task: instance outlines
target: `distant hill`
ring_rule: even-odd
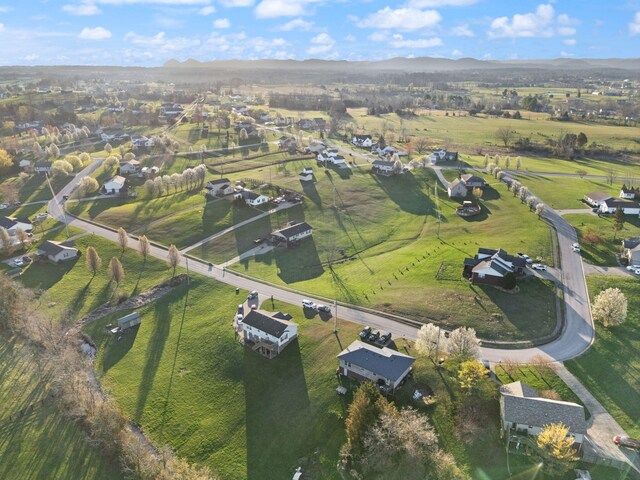
[[[301,60],[218,60],[203,62],[193,59],[189,59],[183,62],[173,59],[166,62],[163,67],[169,69],[220,69],[239,70],[252,69],[297,70],[302,69],[317,70],[341,71],[348,73],[360,70],[375,71],[433,72],[444,71],[479,70],[490,70],[510,68],[529,69],[543,69],[592,70],[612,69],[636,71],[640,70],[640,58],[618,59],[574,59],[564,58],[544,60],[481,60],[470,58],[453,59],[425,57],[409,58],[398,57],[379,61],[349,61],[341,60],[335,61],[315,59]]]

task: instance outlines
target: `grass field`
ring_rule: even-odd
[[[614,221],[613,215],[601,216],[586,214],[571,214],[564,217],[575,227],[581,246],[581,254],[586,261],[594,265],[613,266],[618,265],[616,255],[620,251],[622,239],[631,237],[640,236],[640,219],[632,215],[626,215],[623,229],[617,233],[617,238],[614,242],[614,231],[613,227]]]
[[[108,480],[122,478],[116,461],[103,457],[98,449],[88,445],[84,433],[78,425],[60,413],[52,397],[48,396],[31,351],[16,341],[0,338],[0,363],[2,367],[0,378],[0,468],[0,478],[10,479],[33,480],[47,478],[63,480]]]
[[[631,436],[640,438],[640,284],[637,279],[605,276],[587,276],[590,297],[592,301],[598,293],[607,288],[614,287],[620,288],[626,296],[628,303],[628,320],[621,326],[606,329],[597,324],[597,334],[595,343],[588,352],[576,359],[565,363],[567,367],[600,402],[606,409]]]
[[[546,177],[542,175],[517,175],[515,178],[528,188],[536,196],[553,208],[557,210],[566,209],[590,209],[591,207],[582,201],[585,194],[591,193],[597,191],[601,191],[614,197],[618,196],[621,185],[617,182],[610,186],[606,180],[598,180],[574,178],[554,177]]]
[[[512,252],[525,251],[534,258],[539,256],[548,264],[551,260],[551,234],[547,226],[498,185],[486,191],[483,215],[466,220],[454,215],[459,203],[446,198],[446,192],[438,186],[442,223],[438,228],[434,195],[435,177],[431,171],[415,171],[411,174],[388,178],[373,177],[363,169],[356,168],[343,178],[330,171],[330,176],[316,169],[317,184],[303,186],[306,197],[304,207],[296,207],[225,235],[192,251],[194,255],[215,263],[226,261],[254,246],[253,239],[266,234],[290,220],[306,220],[314,229],[313,238],[290,250],[279,249],[231,267],[253,276],[327,297],[451,325],[462,323],[472,326],[488,338],[527,338],[549,332],[555,324],[555,294],[552,284],[532,279],[521,283],[522,293],[515,296],[502,293],[492,288],[471,287],[461,276],[463,258],[476,254],[478,246],[502,248]],[[301,188],[298,179],[278,172],[273,182],[282,186]],[[454,297],[457,307],[454,311],[448,306]],[[337,262],[328,268],[328,261]]]

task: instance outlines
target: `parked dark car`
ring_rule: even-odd
[[[371,327],[367,326],[365,326],[362,330],[359,335],[362,340],[366,340],[369,336],[370,335],[372,330]]]
[[[240,314],[244,314],[244,306],[243,304],[239,304],[238,307],[238,309],[237,313]]]
[[[390,332],[380,336],[377,342],[378,343],[381,345],[386,345],[391,339],[392,335]]]
[[[369,339],[370,342],[375,342],[379,339],[380,335],[381,335],[379,331],[377,331],[375,332],[370,334],[368,339]]]
[[[254,290],[247,296],[247,300],[250,300],[255,298],[258,297],[258,292]]]
[[[318,305],[317,310],[320,312],[329,313],[331,312],[331,308],[329,306],[323,305]]]
[[[616,435],[613,439],[614,443],[619,446],[640,451],[640,440],[627,436]]]

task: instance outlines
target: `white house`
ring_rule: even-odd
[[[625,200],[620,200],[613,198],[608,198],[602,202],[599,206],[599,211],[602,213],[607,213],[611,214],[615,212],[620,207],[625,215],[640,215],[640,205],[638,202]]]
[[[468,190],[464,182],[460,179],[454,179],[453,181],[449,182],[447,190],[449,198],[462,198],[467,196]]]
[[[352,144],[359,147],[366,148],[371,148],[373,144],[372,136],[368,135],[354,135],[352,139]]]
[[[285,228],[272,232],[272,237],[275,242],[283,242],[288,246],[291,244],[295,244],[303,239],[311,236],[313,232],[312,226],[305,222],[304,222],[290,224]]]
[[[259,205],[268,203],[269,198],[261,194],[258,194],[252,191],[244,189],[240,191],[235,193],[234,196],[235,199],[243,198],[246,204],[254,207]]]
[[[336,157],[340,156],[339,153],[338,149],[324,149],[324,150],[317,154],[317,158],[318,162],[327,162],[331,161]]]
[[[445,150],[439,149],[441,150],[436,150],[431,153],[429,157],[429,161],[433,164],[444,161],[458,161],[458,152],[449,152]]]
[[[339,369],[342,375],[362,381],[369,380],[386,390],[392,391],[397,388],[410,372],[415,359],[410,356],[386,347],[381,348],[356,340],[338,355]]]
[[[629,265],[640,265],[640,237],[636,237],[634,238],[626,239],[622,241],[623,251],[623,255],[627,258]]]
[[[120,175],[138,174],[140,170],[140,162],[134,159],[121,163],[120,162],[119,171]]]
[[[584,195],[583,199],[585,202],[593,207],[600,207],[604,201],[612,198],[612,196],[601,191],[597,191]]]
[[[300,181],[305,181],[303,182],[309,181],[313,181],[314,177],[313,173],[313,169],[308,167],[305,167],[301,173],[300,172],[299,177]]]
[[[279,313],[273,314],[258,310],[251,310],[243,319],[238,322],[238,327],[243,337],[244,344],[251,347],[255,351],[269,358],[275,357],[290,343],[297,337],[298,324],[286,319],[288,317]]]
[[[10,236],[14,236],[19,229],[25,232],[31,232],[33,228],[32,223],[28,219],[16,218],[11,218],[2,216],[4,217],[0,217],[0,229],[6,231]]]
[[[391,161],[383,160],[379,159],[372,162],[373,171],[379,174],[388,176],[396,173],[394,168],[395,162]]]
[[[640,198],[640,187],[627,187],[624,183],[620,191],[619,197],[625,199],[633,200],[637,198]]]
[[[155,146],[155,141],[153,138],[149,138],[145,136],[134,136],[131,140],[133,149],[146,148],[151,148]]]
[[[29,160],[23,159],[24,160],[20,160],[19,165],[20,168],[26,171],[27,169],[28,171],[31,167],[31,163]]]
[[[36,162],[34,165],[34,169],[35,173],[40,174],[49,174],[52,166],[52,162]]]
[[[375,153],[379,155],[380,156],[390,156],[396,153],[399,153],[398,150],[391,146],[388,145],[382,148],[378,147],[374,149],[373,148],[373,153]]]
[[[475,188],[483,188],[486,186],[486,182],[483,178],[476,175],[470,174],[465,174],[460,177],[462,181],[467,188],[467,189],[471,190]]]
[[[79,253],[78,249],[74,247],[74,242],[56,242],[47,240],[41,244],[37,251],[37,255],[45,256],[50,262],[57,263],[74,259],[78,257]]]
[[[117,194],[121,192],[125,188],[126,178],[118,175],[116,175],[107,181],[103,186],[105,193],[110,194]]]
[[[580,404],[549,399],[540,397],[539,393],[520,381],[500,386],[500,411],[503,431],[508,434],[538,435],[545,425],[562,422],[569,430],[569,436],[573,438],[574,442],[578,447],[582,444],[586,430],[586,425],[584,409]]]
[[[206,194],[212,197],[220,197],[231,194],[233,193],[234,189],[231,185],[231,181],[227,178],[222,178],[210,181],[205,185],[205,189],[207,190]]]

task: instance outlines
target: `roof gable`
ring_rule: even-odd
[[[257,329],[274,337],[279,338],[283,335],[286,329],[291,325],[295,325],[295,323],[275,318],[257,310],[251,310],[242,320],[243,323]]]
[[[415,358],[385,347],[379,348],[360,341],[356,340],[338,355],[338,359],[358,366],[377,375],[395,382],[414,362]]]

